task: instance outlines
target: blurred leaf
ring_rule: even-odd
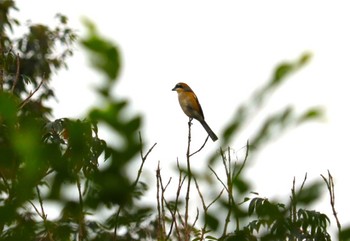
[[[99,36],[95,27],[92,22],[87,19],[84,19],[84,23],[89,32],[86,38],[81,41],[81,42],[85,47],[89,51],[93,52],[93,58],[91,58],[94,67],[95,67],[103,73],[107,74],[107,76],[110,81],[114,80],[118,77],[120,70],[120,54],[118,49],[113,42],[111,42]]]
[[[343,228],[340,233],[339,236],[340,239],[339,240],[345,241],[349,241],[350,239],[350,228],[348,225],[347,227]]]
[[[239,128],[243,123],[245,119],[247,114],[246,112],[246,108],[245,106],[241,106],[236,112],[234,120],[231,123],[224,131],[224,132],[223,136],[225,140],[227,139],[236,133],[239,129]]]
[[[217,230],[217,229],[219,225],[219,221],[217,217],[215,217],[217,216],[210,213],[208,211],[205,215],[204,220],[205,218],[205,222],[211,230]]]
[[[250,187],[249,183],[244,179],[243,179],[240,177],[236,178],[234,178],[233,181],[233,186],[237,191],[238,189],[239,193],[243,194],[247,192],[248,190],[249,192]]]
[[[17,100],[11,95],[5,92],[0,92],[0,125],[3,125],[5,121],[5,123],[12,125],[15,123],[16,123],[17,117]]]
[[[273,77],[271,81],[271,86],[276,86],[274,85],[280,84],[281,81],[284,80],[284,76],[285,77],[292,72],[294,66],[292,64],[286,63],[281,63],[276,69]]]
[[[320,107],[313,107],[315,108],[311,108],[306,111],[299,117],[298,121],[299,123],[303,123],[303,122],[315,119],[318,119],[323,116],[324,112],[322,108]]]
[[[233,233],[228,234],[220,238],[219,241],[256,241],[257,239],[253,234],[252,235],[248,229],[243,229],[241,230],[237,230]]]
[[[285,109],[272,115],[267,118],[266,119],[251,141],[250,144],[253,149],[257,149],[258,148],[264,143],[265,143],[274,137],[275,135],[280,133],[289,126],[294,123],[294,115],[293,108],[291,107],[286,107]]]
[[[229,120],[227,125],[223,130],[223,146],[229,145],[230,140],[235,137],[256,114],[263,108],[267,98],[271,96],[271,92],[279,86],[292,74],[308,63],[311,58],[311,53],[304,53],[297,60],[291,61],[286,61],[278,65],[275,69],[270,80],[253,94],[248,101],[240,105],[234,114],[231,120]],[[273,137],[269,134],[272,134],[271,129],[277,129],[274,137],[283,133],[281,127],[287,127],[287,124],[295,123],[295,116],[292,122],[288,122],[293,113],[292,111],[292,107],[287,107],[284,113],[276,114],[274,119],[268,116],[260,130],[260,133],[255,136],[256,140],[250,142],[255,150],[256,152],[258,144],[266,143],[267,137]],[[212,164],[216,159],[219,156],[218,153],[214,153],[209,159],[209,163]]]
[[[299,59],[298,65],[300,66],[300,67],[305,65],[306,64],[310,61],[312,57],[312,53],[308,52],[304,53]]]
[[[297,61],[293,62],[286,62],[282,63],[276,68],[272,79],[270,83],[271,87],[281,84],[282,80],[283,80],[289,75],[294,72],[299,68],[304,66],[307,62],[308,63],[311,58],[311,54],[309,53],[304,53]]]
[[[322,193],[323,183],[320,181],[314,181],[314,182],[308,185],[303,187],[302,189],[298,191],[296,195],[297,203],[300,204],[309,205],[314,202],[318,200]]]

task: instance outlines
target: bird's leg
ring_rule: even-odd
[[[188,126],[192,125],[192,122],[193,118],[190,117],[189,120],[188,124],[190,125]]]

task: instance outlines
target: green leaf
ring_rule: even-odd
[[[217,217],[215,216],[217,215],[213,215],[207,212],[205,215],[205,223],[209,226],[211,230],[217,230],[219,223],[219,221]]]
[[[343,227],[339,235],[340,239],[341,240],[346,241],[350,241],[350,226],[348,226],[344,228]]]
[[[119,51],[117,47],[114,43],[103,38],[99,36],[95,27],[93,23],[86,19],[83,22],[87,28],[89,32],[86,38],[82,39],[81,44],[88,50],[92,52],[90,60],[93,67],[100,71],[107,76],[109,81],[113,81],[119,76],[120,68],[120,55]]]
[[[300,124],[310,120],[318,119],[322,117],[324,113],[323,109],[320,107],[315,107],[311,108],[306,111],[299,117],[298,122]]]
[[[11,95],[5,92],[0,92],[0,124],[2,124],[4,122],[12,126],[16,123],[17,117],[17,103],[18,101]]]
[[[314,181],[314,182],[306,186],[305,185],[301,191],[300,189],[296,195],[296,200],[298,204],[304,204],[308,205],[318,200],[318,199],[322,193],[323,183],[319,181]]]
[[[274,86],[280,84],[285,78],[285,77],[291,73],[294,67],[292,64],[288,63],[281,63],[276,69],[274,73],[274,75],[271,81],[271,86]]]

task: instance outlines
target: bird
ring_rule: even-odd
[[[179,103],[183,111],[190,119],[191,122],[194,118],[198,121],[199,121],[213,141],[215,142],[218,138],[215,133],[214,133],[206,122],[204,118],[204,115],[200,104],[196,95],[192,90],[186,83],[180,82],[175,85],[175,87],[171,90],[177,92],[178,96]]]

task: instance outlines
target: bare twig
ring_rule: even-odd
[[[29,202],[33,207],[38,215],[44,220],[45,218],[46,217],[42,216],[42,214],[34,204],[32,201],[29,201]]]
[[[240,168],[236,174],[234,178],[235,179],[237,179],[245,166],[246,163],[248,158],[249,152],[249,146],[250,148],[249,140],[247,140],[246,147],[246,151],[244,159],[242,164]]]
[[[150,153],[157,144],[158,143],[154,143],[152,147],[147,151],[146,155],[143,155],[143,143],[141,134],[139,131],[139,137],[141,148],[140,153],[141,151],[141,157],[143,161],[145,161]]]
[[[166,238],[167,239],[165,239],[166,231],[165,222],[166,220],[164,204],[170,212],[172,216],[175,223],[176,223],[176,208],[173,213],[171,209],[171,208],[164,195],[166,190],[170,184],[172,179],[173,178],[170,178],[165,186],[163,184],[162,177],[160,171],[159,163],[158,162],[158,167],[156,172],[157,180],[157,199],[158,219],[158,228],[159,226],[158,234],[158,238],[161,240],[167,240],[169,239],[172,229],[173,223],[171,224],[171,228]],[[160,196],[159,190],[161,190],[161,194]],[[182,184],[179,185],[182,186]],[[180,235],[180,233],[177,234]]]
[[[295,178],[294,176],[293,181],[291,192],[292,193],[291,200],[291,205],[290,214],[292,221],[292,222],[296,222],[297,218],[296,207],[296,199],[295,182]]]
[[[205,203],[205,201],[203,195],[200,190],[199,187],[198,183],[196,178],[194,178],[195,185],[198,193],[200,197],[201,203],[202,201],[202,205],[204,212],[205,214],[207,210],[207,207]]]
[[[165,198],[165,192],[170,183],[172,178],[170,177],[167,184],[165,186],[163,185],[162,176],[160,174],[160,170],[159,172],[159,180],[161,188],[161,200],[162,220],[162,228],[163,232],[162,235],[162,239],[165,236],[166,232],[165,222],[166,216],[165,212],[164,203],[167,207],[169,206]]]
[[[36,185],[37,196],[38,194],[38,199],[40,204],[41,210],[41,215],[42,213],[41,217],[45,220],[46,220],[47,216],[45,213],[43,205],[43,203],[40,193],[39,189]]]
[[[177,159],[177,167],[179,171],[179,175],[178,186],[177,190],[176,195],[174,206],[174,210],[172,211],[170,207],[170,205],[168,208],[171,214],[173,219],[172,220],[168,234],[166,240],[169,240],[172,231],[173,225],[175,225],[175,229],[178,237],[180,240],[180,232],[177,221],[176,216],[177,211],[179,213],[177,208],[181,190],[184,182],[185,180],[186,179],[182,177],[182,171],[179,164],[179,162]]]
[[[165,238],[165,219],[164,214],[165,216],[163,205],[163,195],[161,198],[161,193],[162,189],[161,187],[162,183],[161,182],[160,168],[160,164],[158,161],[158,166],[156,171],[157,185],[157,192],[156,194],[157,198],[157,202],[158,220],[158,228],[157,232],[158,240],[164,240]]]
[[[20,103],[19,108],[20,109],[21,109],[28,103],[31,98],[40,88],[43,84],[45,80],[44,77],[39,84],[35,89],[35,90],[30,92],[29,96]]]
[[[229,208],[226,216],[222,235],[225,236],[227,232],[228,225],[230,221],[230,218],[234,208],[238,205],[237,204],[234,197],[233,191],[233,187],[234,181],[238,178],[242,171],[246,163],[248,157],[249,149],[249,144],[247,141],[247,148],[246,152],[245,157],[242,164],[239,168],[237,166],[237,162],[234,163],[234,166],[232,170],[232,158],[230,152],[230,148],[227,149],[227,156],[221,148],[220,152],[223,164],[225,169],[226,179],[226,184],[222,181],[220,177],[215,173],[215,171],[210,168],[215,175],[216,177],[223,186],[225,189],[227,193],[228,204]],[[239,230],[240,223],[239,216],[235,217],[236,221],[236,230]],[[236,172],[237,167],[238,169]]]
[[[47,233],[49,241],[53,241],[53,239],[52,235],[50,231],[47,227],[47,215],[44,210],[43,203],[38,186],[36,186],[36,190],[40,206],[41,210],[41,211],[38,210],[34,204],[30,201],[29,202],[33,207],[38,215],[43,219],[44,225],[46,228]]]
[[[220,198],[222,194],[225,189],[223,188],[216,198],[208,205],[205,204],[205,201],[202,193],[199,188],[199,185],[196,178],[194,178],[196,188],[198,193],[200,197],[200,199],[202,203],[202,207],[204,212],[204,216],[206,216],[209,208],[213,204]],[[205,240],[204,236],[207,232],[206,227],[207,229],[207,224],[205,221],[204,225],[201,230],[201,236],[199,240]]]
[[[158,143],[153,144],[153,145],[147,152],[145,156],[143,153],[143,143],[141,133],[139,132],[140,147],[141,163],[140,167],[139,167],[137,176],[135,180],[131,186],[133,188],[135,188],[141,176],[144,164],[148,156],[153,149],[156,145]],[[113,236],[113,240],[117,240],[118,221],[119,217],[120,214],[122,210],[122,206],[119,206],[115,214],[116,224],[115,228],[114,226]]]
[[[233,187],[232,183],[233,175],[231,167],[231,159],[230,150],[228,147],[228,165],[226,158],[224,154],[221,149],[221,154],[223,162],[225,168],[226,176],[227,193],[228,203],[229,208],[226,216],[225,221],[223,232],[223,236],[226,235],[229,222],[230,222],[230,217],[232,212],[232,208],[235,204],[236,205],[233,198]],[[238,216],[236,219],[237,223],[236,221],[237,231],[239,228],[239,223]]]
[[[214,200],[210,203],[209,204],[207,207],[208,210],[212,204],[213,205],[219,198],[220,198],[223,193],[225,189],[222,189],[218,195],[215,199],[212,199]]]
[[[184,223],[185,237],[185,241],[189,241],[190,239],[190,234],[191,230],[189,230],[188,226],[188,222],[189,216],[188,218],[189,206],[189,198],[191,182],[192,175],[190,165],[190,153],[191,133],[191,124],[192,118],[190,118],[188,124],[188,145],[186,154],[187,166],[187,180],[188,180],[187,184],[187,188],[185,202],[185,216]]]
[[[160,196],[160,179],[159,181],[160,171],[159,163],[158,161],[158,166],[156,171],[157,189],[156,195],[157,199],[157,203],[158,219],[158,226],[157,235],[159,239],[161,236],[162,231],[161,230],[162,226],[161,224],[162,222],[161,217],[162,215],[161,210],[161,206],[160,201],[161,203]]]
[[[143,167],[144,164],[148,156],[153,149],[157,144],[158,143],[154,143],[152,147],[147,151],[146,155],[143,155],[143,143],[141,133],[139,132],[140,147],[141,163],[140,168],[139,168],[137,176],[132,186],[133,187],[135,187],[137,184],[142,173]]]
[[[199,211],[197,207],[196,212],[196,216],[194,221],[192,225],[190,230],[192,230],[190,231],[194,230],[195,225],[198,220],[199,216]]]
[[[205,217],[207,214],[208,207],[206,206],[204,198],[199,188],[198,182],[197,181],[195,177],[194,179],[196,188],[199,195],[202,203],[202,207],[204,212]],[[204,240],[204,235],[206,231],[207,222],[205,222],[203,227],[202,227],[200,240]]]
[[[304,179],[300,187],[299,193],[304,187],[307,179],[307,173],[305,173]]]
[[[190,154],[190,157],[194,155],[202,150],[206,144],[209,138],[209,137],[208,135],[204,142],[202,146],[196,151],[194,153]]]
[[[340,235],[341,231],[341,225],[339,220],[338,217],[335,207],[335,198],[334,181],[332,175],[331,176],[329,169],[328,171],[328,179],[321,174],[321,176],[325,182],[327,186],[329,193],[330,198],[330,202],[332,209],[333,215],[335,218],[337,225],[338,231],[338,235]]]
[[[122,208],[123,207],[119,206],[116,212],[115,217],[115,222],[116,224],[114,228],[112,240],[114,241],[117,240],[117,234],[118,226],[118,222],[119,216]]]
[[[212,168],[213,167],[208,166],[209,168],[213,173],[217,179],[223,186],[228,193],[228,189],[226,185],[221,179],[218,175]]]

